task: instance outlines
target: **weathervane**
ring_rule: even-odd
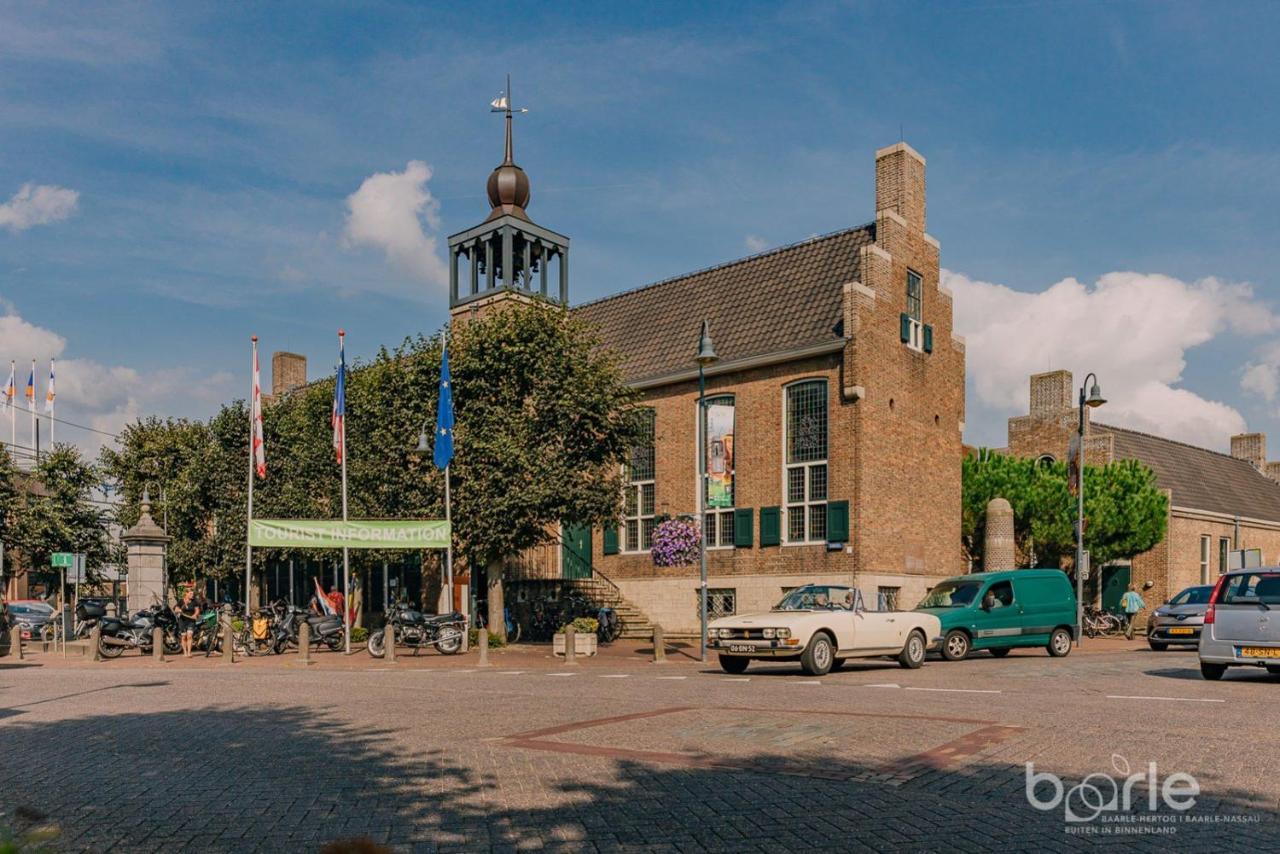
[[[491,112],[500,113],[505,113],[506,123],[504,164],[513,164],[512,127],[512,119],[513,113],[528,113],[527,108],[512,108],[510,75],[508,73],[505,91],[497,98],[491,101]]]

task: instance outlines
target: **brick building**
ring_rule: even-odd
[[[1265,435],[1256,433],[1231,436],[1229,455],[1161,437],[1091,421],[1086,407],[1085,460],[1095,466],[1122,459],[1136,459],[1153,469],[1158,485],[1170,497],[1166,540],[1131,561],[1101,569],[1103,602],[1108,605],[1117,600],[1130,576],[1138,585],[1150,580],[1155,586],[1143,596],[1152,608],[1189,585],[1212,583],[1227,566],[1231,550],[1260,548],[1266,565],[1280,562],[1280,463],[1266,461]],[[1078,417],[1071,372],[1057,371],[1031,376],[1029,414],[1008,421],[1008,452],[1017,456],[1065,459],[1071,435],[1077,431]]]
[[[952,332],[952,296],[939,283],[939,243],[925,232],[925,159],[903,142],[875,153],[875,221],[612,296],[570,309],[597,326],[605,343],[622,356],[626,380],[642,391],[651,434],[628,468],[623,525],[612,531],[564,526],[564,547],[535,555],[541,575],[603,575],[651,619],[678,633],[697,628],[699,567],[658,568],[649,553],[653,528],[664,517],[697,517],[702,489],[713,508],[706,516],[713,609],[720,612],[767,609],[789,588],[810,582],[858,583],[872,602],[881,591],[910,607],[935,578],[960,572],[960,464],[964,406],[964,345]],[[484,223],[450,238],[451,306],[455,323],[502,299],[548,298],[568,304],[568,238],[534,224],[528,217],[529,180],[512,159],[509,118],[506,157],[488,181],[492,212]],[[708,321],[719,361],[707,369],[708,424],[699,425],[696,353],[702,321]],[[702,478],[698,434],[707,434],[707,476]],[[559,268],[548,290],[548,267]]]

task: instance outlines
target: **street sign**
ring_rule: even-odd
[[[1091,574],[1091,559],[1089,550],[1085,550],[1083,553],[1083,558],[1081,570],[1081,579],[1089,579]]]
[[[446,521],[283,520],[252,519],[250,527],[250,546],[257,547],[391,549],[445,549],[449,544],[450,524]]]
[[[71,553],[53,553],[51,557],[51,566],[54,568],[72,568],[75,563],[75,554]]]

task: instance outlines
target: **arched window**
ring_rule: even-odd
[[[825,542],[827,535],[826,524],[828,436],[828,384],[824,378],[797,382],[785,387],[784,444],[784,488],[787,543]]]
[[[641,441],[631,449],[630,460],[627,466],[624,502],[624,517],[622,550],[626,552],[642,552],[651,549],[656,504],[655,485],[655,430],[656,414],[653,408],[646,408],[640,411],[643,427],[643,435]]]
[[[699,460],[702,471],[701,483],[705,513],[703,523],[708,548],[732,547],[734,543],[735,473],[735,400],[733,395],[718,395],[706,399],[700,427],[702,449]]]
[[[1051,465],[1056,462],[1055,456],[1051,454],[1043,454],[1036,459],[1036,465],[1046,466]]]

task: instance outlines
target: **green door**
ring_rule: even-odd
[[[562,576],[567,579],[580,578],[589,578],[592,574],[592,532],[589,526],[566,523],[563,526],[562,549]]]
[[[1104,611],[1118,614],[1122,612],[1120,602],[1129,585],[1131,578],[1131,567],[1127,565],[1119,565],[1115,566],[1103,566],[1102,571],[1102,607]]]

